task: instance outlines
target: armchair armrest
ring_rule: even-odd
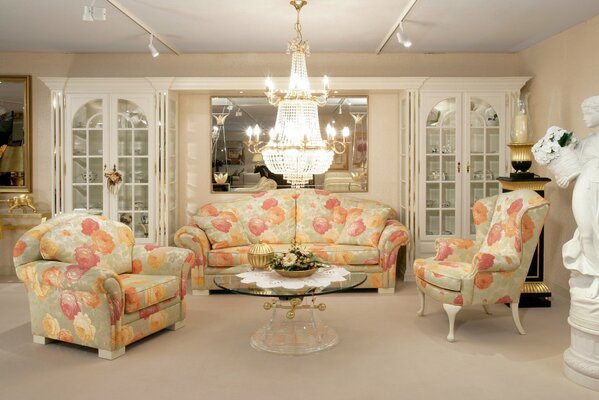
[[[433,259],[443,261],[471,262],[478,249],[479,246],[476,246],[474,241],[466,239],[454,238],[438,238],[435,243],[435,248],[437,252]]]
[[[112,325],[118,325],[123,315],[124,309],[124,294],[118,276],[113,270],[99,267],[86,267],[79,265],[60,262],[39,260],[16,267],[18,277],[24,282],[32,303],[32,310],[38,307],[37,304],[43,304],[39,309],[51,315],[63,315],[70,320],[74,320],[80,312],[84,315],[90,314],[95,322],[105,318]],[[100,344],[101,339],[96,337],[96,342],[104,348],[114,347],[109,338]],[[53,302],[47,301],[52,295],[59,301]],[[39,301],[33,303],[34,299]],[[89,313],[93,309],[93,314]]]
[[[187,278],[190,269],[195,262],[195,257],[192,250],[174,247],[160,247],[152,245],[135,245],[133,248],[132,261],[132,274],[160,275],[180,276],[180,288],[179,292],[182,299],[185,295]]]
[[[193,287],[202,287],[204,284],[204,270],[207,265],[207,253],[211,248],[210,243],[204,231],[194,224],[181,227],[175,234],[174,242],[179,247],[189,249],[193,251],[195,255],[195,261],[191,268],[191,276]]]
[[[507,272],[516,270],[520,266],[521,260],[520,255],[516,254],[507,255],[499,254],[494,254],[479,252],[473,257],[473,270],[477,271],[492,272]]]
[[[396,220],[388,220],[381,234],[378,245],[379,253],[379,263],[385,272],[386,271],[394,267],[397,260],[397,255],[400,247],[408,244],[410,239],[408,230],[403,224]]]

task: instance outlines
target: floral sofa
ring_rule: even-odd
[[[191,271],[191,283],[194,294],[208,294],[209,290],[218,289],[213,280],[218,276],[240,273],[248,264],[248,252],[251,244],[261,241],[271,244],[277,254],[285,252],[294,241],[321,258],[324,262],[343,266],[351,271],[358,271],[367,273],[367,281],[359,288],[377,288],[381,292],[394,292],[397,255],[400,248],[408,243],[409,235],[405,226],[395,219],[394,209],[378,202],[312,189],[285,189],[263,192],[205,205],[192,218],[192,223],[179,229],[175,235],[175,245],[193,250],[196,256],[196,262]]]
[[[53,339],[96,348],[101,358],[112,359],[124,354],[126,345],[165,328],[176,329],[182,326],[185,318],[185,295],[188,275],[195,258],[191,251],[174,247],[160,247],[149,245],[135,245],[132,231],[128,226],[102,217],[76,213],[56,217],[26,232],[15,245],[13,253],[17,275],[25,284],[29,297],[32,333],[36,343],[45,344]]]

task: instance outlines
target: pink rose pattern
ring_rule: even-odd
[[[268,226],[267,225],[263,219],[258,217],[251,218],[248,224],[248,227],[251,233],[255,236],[260,236],[263,232],[267,230]]]
[[[148,265],[149,252],[156,246],[137,246],[133,249],[130,237],[123,229],[129,229],[118,223],[97,217],[82,216],[78,214],[66,214],[54,218],[26,233],[20,240],[24,245],[24,249],[15,259],[17,274],[25,283],[29,295],[33,334],[104,349],[115,350],[144,337],[185,317],[184,287],[189,270],[195,259],[192,251],[178,248],[170,248],[164,252],[164,262],[158,269]],[[161,315],[153,319],[137,313],[124,317],[123,286],[118,274],[112,270],[109,261],[91,247],[91,236],[101,231],[110,236],[115,246],[111,256],[121,256],[118,246],[127,242],[129,264],[132,264],[132,254],[136,250],[136,260],[139,265],[138,270],[141,274],[150,272],[160,276],[173,275],[177,277],[167,296],[172,296],[172,290],[176,291],[176,296],[157,304]],[[57,249],[56,254],[61,258],[70,253],[70,261],[43,260],[40,256],[40,242],[47,239]],[[149,314],[156,306],[141,313]]]
[[[350,223],[348,227],[346,228],[347,232],[348,235],[354,237],[361,235],[366,229],[366,224],[365,226],[363,219],[359,219],[355,221]]]
[[[75,249],[75,259],[78,264],[83,267],[90,268],[96,266],[100,260],[100,258],[95,252],[92,247],[88,246],[82,246]]]
[[[212,226],[213,226],[218,230],[224,233],[228,233],[230,230],[232,226],[232,224],[228,221],[222,218],[213,218],[211,222]]]
[[[322,235],[323,235],[328,231],[330,230],[332,226],[327,218],[323,217],[315,217],[312,222],[312,225],[315,231]]]
[[[89,236],[95,231],[100,229],[100,227],[99,223],[95,220],[91,218],[88,218],[84,219],[81,225],[82,229],[81,228],[82,233],[88,236]]]
[[[74,320],[75,317],[81,310],[74,292],[69,290],[64,290],[66,291],[61,292],[59,299],[61,309],[63,314],[70,320]]]
[[[533,252],[548,209],[547,203],[539,196],[531,191],[517,191],[481,200],[475,204],[473,211],[478,220],[477,229],[477,240],[471,248],[463,248],[466,241],[438,243],[437,256],[433,258],[415,260],[414,271],[417,277],[417,283],[420,290],[441,302],[460,305],[481,304],[499,304],[517,302],[528,268],[521,260],[529,260]],[[450,279],[462,281],[458,294],[453,290],[443,289],[442,282]],[[450,263],[440,260],[453,257],[455,251],[465,257],[463,262],[457,261]],[[473,257],[470,249],[475,249],[476,253]]]

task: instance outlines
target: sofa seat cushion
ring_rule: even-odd
[[[431,258],[425,259],[417,259],[414,264],[415,275],[422,280],[437,287],[453,291],[460,291],[462,287],[462,280],[471,278],[472,272],[472,264],[470,263],[447,261],[438,261]]]
[[[179,278],[175,276],[149,275],[133,274],[121,274],[119,277],[125,296],[125,313],[132,313],[172,298],[176,296],[180,285]]]
[[[312,252],[326,263],[346,265],[378,265],[379,261],[379,253],[378,248],[368,246],[348,245],[332,245],[320,243],[303,243],[300,247]],[[248,253],[250,246],[240,246],[208,251],[208,267],[230,267],[242,264],[248,264]],[[281,254],[288,251],[290,244],[271,244],[275,253]]]

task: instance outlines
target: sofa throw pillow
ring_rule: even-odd
[[[339,244],[360,245],[376,247],[378,243],[386,222],[391,213],[391,207],[367,205],[369,207],[364,207],[358,203],[354,206],[348,209],[346,221],[345,225],[336,243]]]
[[[238,216],[238,212],[234,209],[218,209],[211,205],[206,205],[200,209],[198,214],[193,216],[193,220],[206,234],[210,242],[213,249],[241,246],[251,244],[245,232],[242,224]]]

